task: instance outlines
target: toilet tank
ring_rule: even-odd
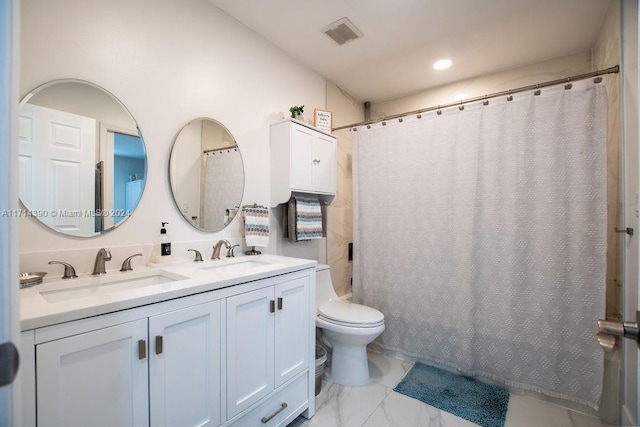
[[[330,271],[330,267],[325,264],[318,264],[316,268],[316,305],[317,307],[323,304],[323,303],[338,299],[337,295],[334,290],[331,278]]]

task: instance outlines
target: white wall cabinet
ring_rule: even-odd
[[[310,304],[308,280],[298,278],[285,281],[270,287],[227,298],[227,405],[228,417],[232,418],[252,405],[305,370],[309,368],[309,323],[308,308]],[[277,409],[271,413],[263,413],[264,418],[277,413]],[[282,402],[289,408],[293,409],[290,402]],[[288,411],[282,411],[283,417]]]
[[[304,123],[293,120],[288,120],[271,125],[271,206],[289,201],[292,192],[312,194],[317,194],[324,202],[331,203],[336,194],[336,172],[337,164],[336,157],[337,137],[318,130]]]
[[[314,314],[313,269],[301,271],[149,305],[23,332],[24,401],[34,403],[24,406],[25,426],[34,426],[37,412],[37,425],[51,427],[88,426],[177,426],[284,425],[306,410],[308,416],[313,416],[314,369],[313,351],[315,330],[312,320]]]

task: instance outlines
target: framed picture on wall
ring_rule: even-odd
[[[332,112],[326,110],[314,109],[314,127],[319,130],[329,133],[333,132],[332,131]]]

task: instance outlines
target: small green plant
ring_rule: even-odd
[[[290,109],[291,117],[294,118],[295,118],[303,114],[304,110],[304,105],[300,105],[302,106],[292,106]]]

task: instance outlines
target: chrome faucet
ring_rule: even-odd
[[[144,255],[141,253],[137,253],[126,258],[123,262],[120,271],[123,272],[128,271],[132,271],[133,269],[131,265],[131,262],[132,258]],[[104,261],[103,264],[104,266]]]
[[[228,249],[232,246],[231,245],[229,241],[225,239],[222,239],[217,242],[213,248],[213,252],[211,258],[212,260],[219,259],[220,259],[220,251],[223,244],[224,244],[225,248]]]
[[[105,248],[101,248],[98,252],[96,256],[93,270],[92,275],[106,274],[105,261],[111,261],[111,255],[109,250]]]
[[[190,251],[194,252],[195,256],[194,257],[194,262],[202,262],[203,260],[202,256],[200,252],[201,251],[199,251],[195,249],[188,249],[188,251]]]
[[[74,268],[71,264],[65,262],[57,261],[49,261],[48,264],[50,265],[55,264],[59,264],[64,266],[64,273],[62,277],[62,279],[74,279],[78,277]]]
[[[234,248],[238,247],[241,245],[237,244],[229,247],[227,247],[227,253],[226,257],[235,257],[234,252]]]

